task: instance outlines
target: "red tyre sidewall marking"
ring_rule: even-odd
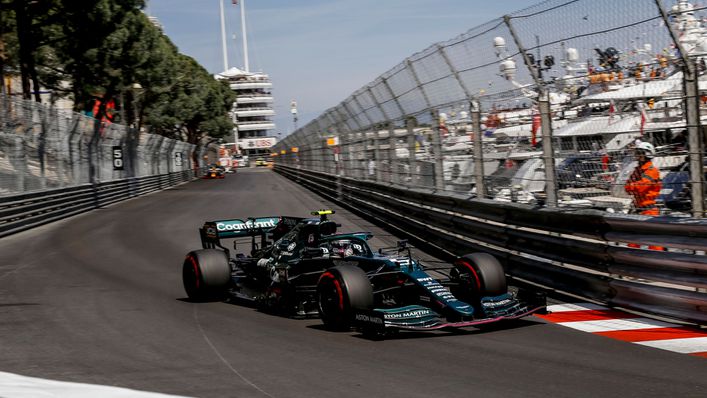
[[[320,282],[324,279],[331,279],[337,291],[338,299],[339,297],[338,304],[338,305],[341,311],[345,310],[344,309],[343,295],[343,291],[340,284],[338,280],[332,273],[326,272],[320,277]]]
[[[471,264],[470,263],[466,261],[461,260],[456,263],[456,265],[460,265],[463,266],[469,270],[472,274],[473,275],[476,282],[477,290],[481,292],[481,284],[480,279],[478,275]]]
[[[195,276],[195,284],[196,289],[199,289],[200,285],[200,274],[198,265],[196,260],[193,255],[188,257],[192,265]]]

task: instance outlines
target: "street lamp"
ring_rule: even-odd
[[[143,92],[143,88],[140,83],[136,82],[131,85],[133,92],[133,99],[132,103],[133,107],[133,119],[132,121],[135,127],[135,129],[139,131],[140,127],[140,116],[138,102],[138,98]]]
[[[295,100],[293,99],[291,102],[291,112],[293,116],[294,131],[298,130],[297,129],[297,123],[298,119],[297,112],[297,104]]]

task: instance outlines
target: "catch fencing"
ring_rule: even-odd
[[[90,116],[68,111],[60,111],[57,107],[5,96],[0,96],[0,211],[0,237],[43,225],[49,222],[189,181],[200,176],[208,160],[215,161],[219,148],[211,142],[198,146],[157,135],[142,133],[118,124],[98,121]]]
[[[706,9],[683,0],[551,0],[499,18],[411,56],[275,145],[277,164],[415,189],[429,189],[435,192],[564,209],[590,208],[609,212],[704,217],[704,135],[700,122],[707,103],[707,79],[704,75],[707,50],[707,29],[703,25]],[[647,194],[628,187],[637,180],[635,148],[643,141],[656,149],[652,161],[662,185],[653,185]]]
[[[343,202],[452,257],[473,251],[491,252],[503,262],[506,274],[520,282],[610,305],[698,323],[707,323],[706,266],[707,226],[704,222],[704,131],[701,122],[707,108],[707,49],[706,8],[683,0],[549,0],[492,21],[411,56],[278,143],[274,148],[275,170],[324,195]]]
[[[56,189],[121,180],[189,171],[194,172],[205,165],[204,158],[208,151],[216,151],[212,146],[197,146],[158,135],[139,132],[125,126],[95,119],[89,116],[48,105],[13,97],[1,96],[0,101],[1,108],[0,155],[0,197],[27,192]]]

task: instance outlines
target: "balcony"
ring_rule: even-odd
[[[236,123],[238,127],[238,131],[266,130],[271,130],[276,128],[274,122],[270,121],[255,121],[251,122],[247,121],[240,121]]]
[[[272,103],[274,100],[272,96],[268,95],[241,95],[236,98],[236,103],[239,104],[264,103]]]
[[[272,82],[262,82],[246,81],[241,82],[233,82],[229,84],[230,88],[233,90],[258,89],[267,89],[272,88]]]
[[[239,119],[245,117],[268,116],[274,116],[275,114],[274,110],[270,108],[245,108],[243,109],[236,109],[235,111],[236,115]]]

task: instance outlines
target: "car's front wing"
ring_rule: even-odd
[[[354,326],[361,330],[383,332],[387,329],[400,329],[417,331],[460,328],[478,326],[508,320],[518,319],[545,310],[545,306],[532,307],[526,306],[518,308],[518,310],[506,315],[459,321],[450,321],[426,307],[418,306],[409,306],[391,310],[375,309],[371,310],[354,310]]]

